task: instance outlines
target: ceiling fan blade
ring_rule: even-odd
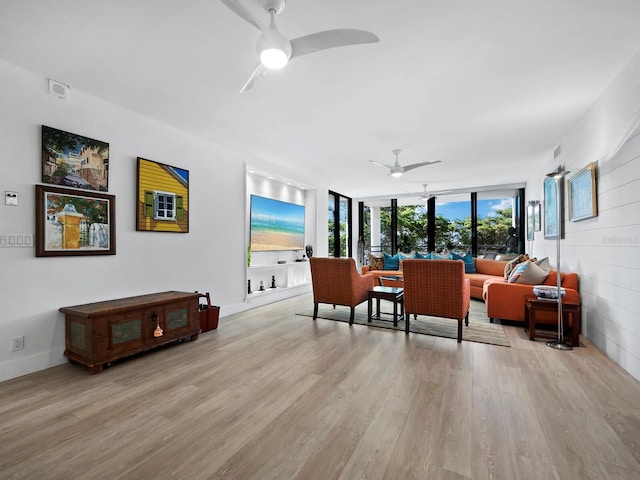
[[[301,37],[291,40],[292,52],[291,58],[308,54],[327,49],[344,46],[379,42],[379,37],[371,32],[354,29],[337,29],[319,32]]]
[[[391,169],[394,166],[385,164],[372,160],[369,160],[371,163],[384,167]]]
[[[261,80],[265,76],[266,72],[266,67],[259,62],[253,71],[249,78],[238,93],[242,93],[247,90],[251,89],[257,81]]]
[[[264,33],[268,32],[268,27],[257,19],[248,9],[237,0],[220,0],[224,4],[235,13],[249,23],[253,25]]]
[[[441,163],[440,159],[435,161],[430,161],[417,163],[404,166],[404,170],[405,172],[420,167],[438,163]]]

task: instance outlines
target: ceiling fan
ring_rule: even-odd
[[[379,42],[379,38],[373,33],[361,30],[351,29],[339,29],[322,31],[290,40],[280,33],[275,22],[275,17],[285,8],[286,0],[259,0],[270,16],[270,22],[268,26],[262,22],[238,0],[221,0],[226,6],[242,18],[260,30],[263,34],[258,38],[257,49],[260,56],[260,61],[240,91],[240,93],[253,87],[256,81],[264,77],[268,69],[278,69],[284,67],[290,59],[327,49],[344,46]]]
[[[396,149],[391,152],[396,156],[395,162],[393,165],[389,165],[372,160],[370,162],[390,169],[389,175],[395,177],[399,177],[408,171],[412,170],[416,168],[433,164],[440,163],[440,160],[432,161],[421,162],[403,166],[399,162],[398,156],[402,150],[400,149]]]
[[[421,201],[427,202],[427,201],[436,196],[434,193],[428,193],[427,190],[427,185],[429,184],[423,184],[424,192],[422,196],[420,197]]]

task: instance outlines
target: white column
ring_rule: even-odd
[[[370,209],[370,230],[371,234],[370,243],[371,246],[381,246],[380,223],[380,207],[373,207],[373,205]]]

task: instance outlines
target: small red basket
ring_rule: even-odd
[[[204,294],[200,294],[200,298],[206,298],[206,303],[199,303],[199,314],[200,326],[201,332],[206,332],[212,330],[217,329],[218,325],[220,307],[212,305],[211,306],[210,295],[208,292]]]

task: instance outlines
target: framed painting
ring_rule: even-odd
[[[42,125],[42,183],[104,192],[108,191],[109,157],[109,143],[97,140]]]
[[[568,180],[569,221],[579,221],[597,216],[596,168],[596,162],[592,162]]]
[[[547,177],[544,182],[544,239],[554,239],[559,237],[564,239],[564,204],[563,200],[564,194],[564,178],[558,179]]]
[[[527,240],[534,240],[535,222],[534,218],[534,214],[535,202],[529,202],[527,206]]]
[[[534,201],[530,201],[527,206],[527,240],[534,240],[534,231],[540,231],[541,227],[540,225],[541,223],[540,202],[536,200]]]
[[[115,232],[115,199],[113,195],[52,186],[36,185],[36,257],[49,256],[115,255],[116,251]]]
[[[137,157],[137,181],[138,189],[137,196],[136,231],[142,231],[189,233],[189,171],[184,169]]]

